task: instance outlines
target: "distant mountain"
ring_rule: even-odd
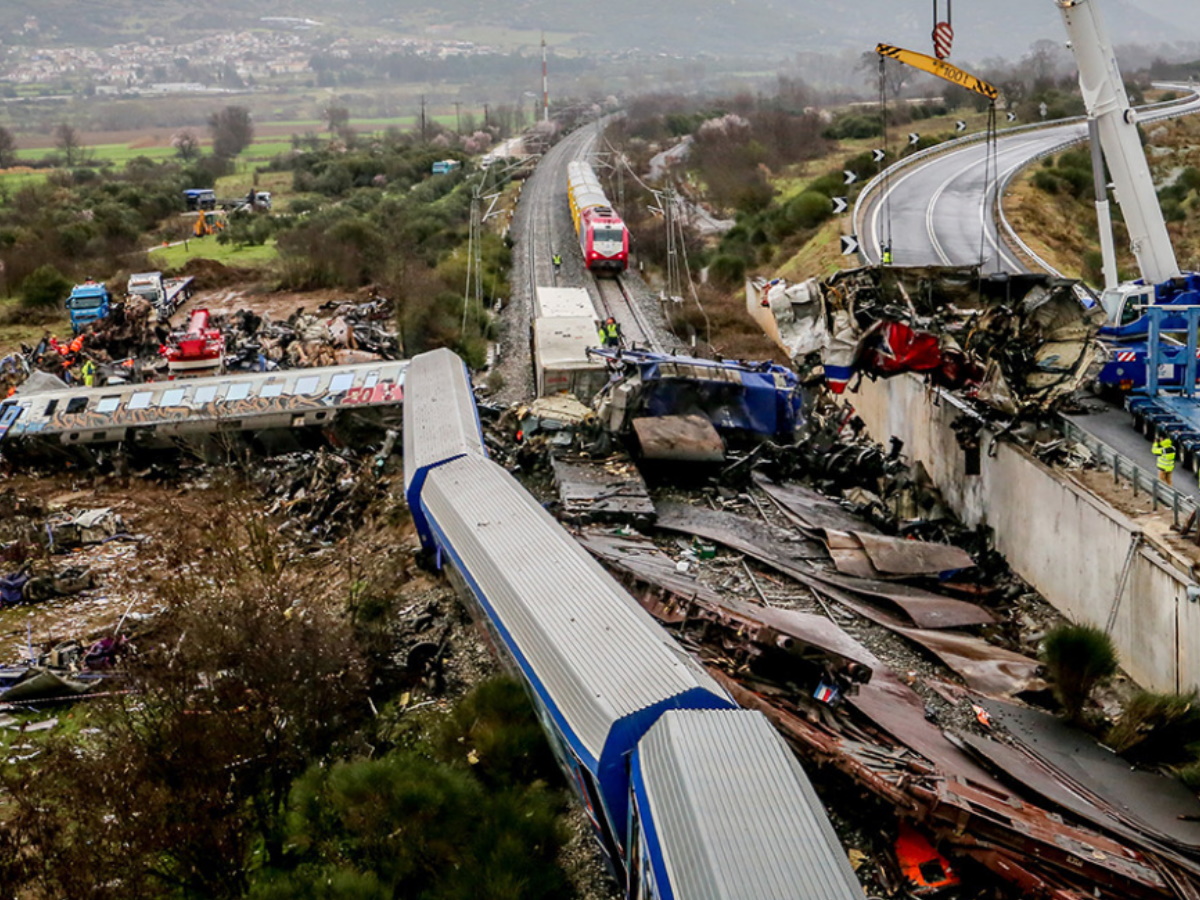
[[[263,17],[309,17],[323,24],[311,34],[376,27],[383,33],[427,34],[434,25],[439,38],[499,28],[528,32],[531,44],[543,29],[573,50],[592,48],[609,51],[625,48],[685,57],[703,53],[781,59],[798,52],[868,50],[881,40],[926,51],[930,45],[931,11],[928,0],[606,0],[586,4],[559,0],[511,0],[505,3],[481,3],[476,0],[367,0],[335,4],[324,0],[98,0],[3,0],[0,4],[0,39],[4,44],[41,42],[103,44],[153,35],[179,40],[204,31],[259,28]],[[955,6],[955,58],[965,62],[997,57],[1017,58],[1038,39],[1066,39],[1054,0],[960,0]],[[1196,15],[1196,0],[1103,0],[1102,9],[1112,34],[1119,43],[1167,44],[1184,40],[1200,40],[1200,16]]]

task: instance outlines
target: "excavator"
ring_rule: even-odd
[[[208,210],[200,210],[193,225],[193,235],[198,238],[216,234],[225,229],[227,222],[224,211]]]

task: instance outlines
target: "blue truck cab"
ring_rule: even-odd
[[[93,322],[106,318],[110,311],[111,297],[105,285],[91,280],[74,287],[65,304],[69,314],[73,332],[77,334]]]

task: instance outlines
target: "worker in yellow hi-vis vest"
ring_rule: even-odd
[[[92,360],[88,359],[83,364],[81,368],[81,374],[85,386],[90,387],[95,386],[96,365]]]
[[[1158,459],[1157,463],[1159,479],[1168,485],[1172,485],[1172,474],[1176,464],[1176,453],[1172,440],[1165,436],[1155,441],[1152,446],[1152,452]]]

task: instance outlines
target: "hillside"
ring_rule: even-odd
[[[0,32],[12,43],[109,43],[152,35],[174,37],[199,30],[262,28],[262,17],[312,18],[322,24],[310,34],[331,36],[348,28],[374,28],[383,33],[418,35],[433,33],[443,38],[461,35],[487,39],[489,30],[526,35],[531,42],[545,29],[557,44],[613,50],[627,48],[687,56],[700,53],[767,54],[778,59],[799,52],[868,49],[880,40],[922,48],[929,42],[930,10],[926,0],[860,0],[852,5],[836,0],[769,0],[751,5],[730,0],[668,0],[650,5],[637,0],[609,0],[601,10],[542,0],[484,6],[469,0],[446,0],[435,5],[419,0],[368,0],[334,7],[319,0],[212,0],[200,6],[186,0],[157,0],[153,17],[146,17],[146,4],[123,0],[9,0],[0,5]],[[954,24],[958,35],[955,56],[962,61],[1021,55],[1035,39],[1061,40],[1064,32],[1052,0],[1011,0],[1005,3],[958,3]],[[1190,0],[1106,0],[1103,9],[1111,30],[1122,43],[1160,44],[1200,39],[1200,27]]]

